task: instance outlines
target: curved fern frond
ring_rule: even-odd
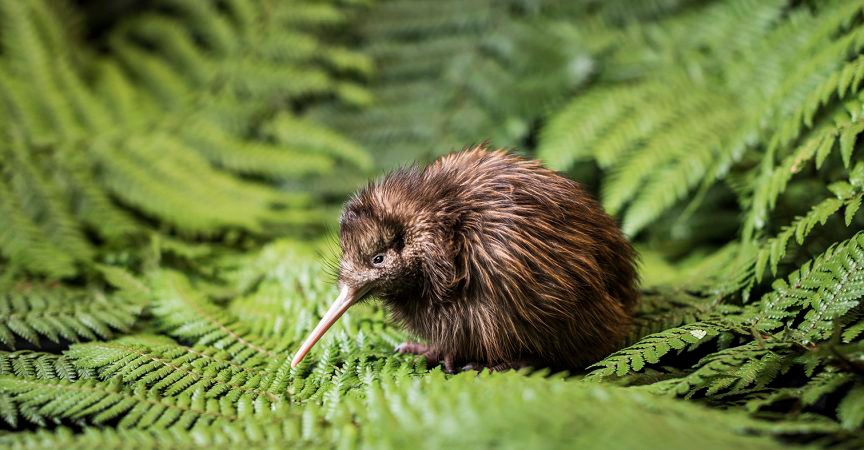
[[[755,341],[747,344],[718,351],[707,356],[698,362],[692,372],[682,377],[658,382],[647,388],[651,392],[668,395],[684,396],[689,398],[703,390],[705,395],[709,397],[721,394],[728,396],[743,393],[749,394],[754,390],[764,389],[791,366],[792,361],[784,356],[783,350],[785,346],[767,346]]]
[[[851,156],[856,138],[864,129],[864,122],[857,118],[856,108],[860,108],[860,103],[856,101],[843,107],[834,117],[834,124],[823,126],[813,131],[805,141],[774,167],[774,152],[769,152],[763,157],[761,174],[754,189],[752,203],[745,221],[743,234],[746,239],[751,239],[756,231],[762,229],[766,224],[767,214],[775,208],[778,199],[787,187],[791,179],[803,170],[809,161],[815,159],[815,168],[820,168],[834,149],[838,148],[837,141],[841,141],[842,154],[845,162]]]
[[[17,271],[57,278],[76,277],[99,258],[102,246],[140,244],[148,229],[164,227],[188,236],[217,238],[229,232],[268,235],[324,223],[325,211],[311,199],[323,198],[311,181],[318,177],[332,177],[339,172],[361,172],[371,164],[366,152],[331,129],[298,118],[294,127],[289,119],[303,106],[353,90],[356,98],[363,89],[354,78],[369,71],[369,58],[329,42],[321,28],[346,18],[330,3],[311,6],[308,22],[285,12],[304,9],[304,0],[276,6],[263,1],[244,6],[212,0],[191,7],[172,0],[163,0],[135,14],[113,18],[95,42],[85,41],[72,24],[81,23],[78,8],[49,6],[45,1],[0,6],[3,52],[0,62],[0,107],[6,141],[0,148],[0,206],[4,231],[0,238],[0,254]],[[268,134],[272,117],[281,117],[279,139]],[[294,184],[292,195],[275,189],[274,180]],[[281,38],[283,28],[296,40]],[[345,182],[339,194],[355,187]]]
[[[187,428],[197,424],[205,424],[217,421],[231,421],[255,415],[269,415],[269,413],[258,413],[252,408],[239,408],[227,399],[208,399],[202,395],[181,394],[175,397],[164,397],[150,391],[142,385],[129,390],[121,388],[119,381],[105,382],[89,379],[72,382],[58,379],[34,379],[2,375],[0,379],[0,390],[15,403],[26,419],[45,426],[47,418],[55,419],[84,420],[89,423],[98,424],[119,418],[118,426],[122,428],[132,427],[141,428],[164,428],[168,427]]]
[[[693,349],[716,338],[721,333],[729,329],[721,323],[712,321],[703,321],[683,325],[644,337],[636,343],[609,356],[603,360],[590,366],[592,370],[586,378],[591,379],[600,379],[612,376],[622,377],[630,373],[642,371],[649,364],[657,364],[661,358],[674,350],[680,353],[686,349]]]
[[[812,406],[825,396],[834,392],[843,387],[854,380],[853,376],[847,373],[840,372],[833,370],[829,370],[820,372],[814,376],[802,387],[780,388],[763,397],[759,397],[752,400],[748,401],[747,406],[751,411],[757,411],[763,408],[766,408],[777,402],[792,399],[800,401],[803,406]]]
[[[576,98],[549,120],[542,132],[538,156],[551,167],[560,170],[568,169],[577,161],[595,157],[598,161],[602,158],[610,163],[614,161],[616,152],[595,150],[606,134],[611,139],[620,139],[618,134],[609,132],[611,128],[618,126],[630,117],[637,117],[644,120],[639,123],[644,124],[645,117],[637,110],[651,99],[664,96],[653,96],[656,86],[637,83],[635,86],[615,86],[604,89],[594,89]],[[612,146],[625,151],[629,145],[625,143]],[[635,142],[641,133],[637,130],[631,131]],[[642,125],[651,130],[651,125]],[[668,111],[672,108],[661,108]]]
[[[129,331],[136,322],[142,311],[142,306],[119,295],[111,296],[99,291],[80,291],[69,289],[32,286],[0,295],[0,342],[7,347],[14,348],[18,337],[34,345],[38,346],[43,338],[56,343],[62,340],[74,342],[85,340],[106,339],[112,337],[115,333]]]
[[[507,443],[506,448],[524,448],[540,441],[549,441],[580,448],[602,439],[609,448],[621,449],[660,445],[674,450],[691,448],[695,445],[708,450],[736,447],[782,448],[785,444],[771,440],[768,436],[782,433],[783,425],[757,421],[736,413],[725,413],[674,400],[651,396],[633,390],[511,373],[493,377],[467,374],[446,380],[439,374],[421,379],[407,380],[392,376],[370,382],[360,397],[346,398],[339,410],[333,411],[311,406],[278,422],[249,420],[197,426],[189,431],[175,429],[156,435],[159,430],[119,429],[98,430],[87,426],[82,434],[73,434],[65,429],[1,436],[0,443],[11,448],[57,448],[107,447],[110,443],[134,442],[142,448],[190,448],[220,446],[262,448],[337,444],[352,447],[398,448],[421,441],[433,448],[447,448],[460,444],[481,448]],[[570,414],[550,417],[546,412],[569,405]],[[433,433],[441,423],[448,423],[453,433]],[[460,402],[447,401],[447,393],[455,394]],[[512,396],[514,390],[531,393],[526,396]],[[475,413],[483,404],[487,412],[481,415]],[[583,424],[574,432],[572,423]]]
[[[803,216],[798,217],[778,234],[762,244],[756,260],[755,274],[757,281],[761,281],[766,264],[770,267],[771,273],[776,274],[778,264],[785,254],[790,240],[794,237],[797,244],[801,245],[816,225],[824,225],[827,221],[831,217],[843,207],[846,225],[850,224],[852,219],[860,207],[862,200],[861,186],[856,187],[846,182],[838,182],[827,187],[835,193],[835,197],[826,199],[815,205]],[[859,172],[864,172],[864,165],[860,165]]]
[[[864,293],[864,234],[858,233],[853,238],[835,245],[791,274],[787,280],[778,279],[772,284],[773,291],[765,295],[760,301],[761,312],[756,323],[759,328],[766,331],[773,331],[782,327],[803,312],[803,320],[794,327],[794,339],[804,344],[821,341],[830,337],[833,332],[836,320],[858,305]]]
[[[3,179],[0,179],[0,251],[4,257],[14,262],[14,264],[30,272],[56,277],[68,276],[76,273],[76,269],[74,259],[45,239],[40,230],[24,210],[22,206],[15,198]]]
[[[72,381],[94,377],[94,371],[87,369],[79,368],[67,357],[58,355],[24,350],[15,352],[0,352],[0,375],[11,375],[28,378],[47,379],[60,379]]]
[[[152,311],[162,329],[170,335],[197,345],[207,345],[224,350],[230,354],[233,361],[241,364],[252,358],[276,359],[285,360],[288,355],[286,351],[292,342],[277,338],[266,340],[253,335],[246,324],[238,320],[225,310],[208,302],[200,293],[193,289],[188,280],[182,275],[168,271],[158,274],[153,281],[154,289],[157,300],[153,306]]]
[[[17,352],[0,352],[0,376],[13,376],[18,378],[37,379],[54,379],[72,381],[94,378],[94,374],[90,370],[77,368],[67,357],[57,355],[27,351]],[[0,390],[0,417],[13,427],[18,427],[19,419],[22,415],[32,423],[44,423],[44,417],[32,409],[20,407],[15,399],[10,393]]]
[[[243,365],[232,363],[227,352],[201,346],[193,348],[176,345],[153,345],[137,342],[132,337],[117,341],[73,345],[64,355],[78,367],[95,371],[102,380],[118,379],[130,386],[144,384],[152,391],[165,396],[175,396],[183,394],[203,395],[207,398],[228,397],[232,402],[243,403],[255,408],[265,408],[282,401],[284,393],[271,391],[268,385],[268,373],[260,368],[256,368],[254,362],[246,361]],[[261,361],[257,365],[266,364],[266,361]]]

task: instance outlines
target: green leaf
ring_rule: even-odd
[[[864,394],[864,385],[856,384],[846,395],[837,407],[837,414],[844,428],[851,430],[859,429],[864,423]]]

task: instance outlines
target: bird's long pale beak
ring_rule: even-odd
[[[369,289],[357,289],[344,284],[341,285],[340,294],[325,314],[312,332],[308,336],[295,355],[291,364],[292,368],[297,366],[311,349],[334,323],[354,304],[365,296]]]

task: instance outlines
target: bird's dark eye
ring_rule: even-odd
[[[377,266],[378,265],[382,264],[385,258],[385,254],[376,254],[372,259],[372,264]]]

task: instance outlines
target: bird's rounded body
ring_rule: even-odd
[[[340,266],[340,283],[367,286],[367,291],[381,297],[395,319],[426,342],[425,354],[436,359],[494,367],[511,367],[522,361],[559,368],[580,369],[617,349],[630,329],[631,311],[638,299],[634,251],[612,218],[577,183],[535,162],[508,153],[477,148],[444,156],[425,168],[413,167],[392,172],[361,190],[346,204],[341,221],[343,256]]]

